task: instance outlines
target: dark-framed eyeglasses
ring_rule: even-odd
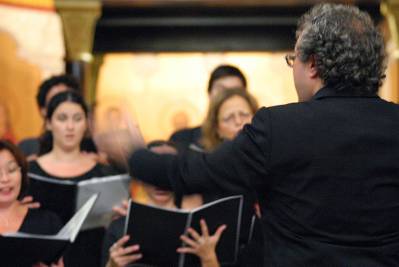
[[[285,59],[288,66],[292,68],[295,60],[296,56],[295,54],[287,54],[286,56],[285,54]]]

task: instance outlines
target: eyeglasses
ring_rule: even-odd
[[[295,54],[287,54],[285,57],[286,62],[288,66],[292,68],[295,60],[296,56]]]
[[[14,176],[19,172],[21,168],[17,165],[13,166],[10,166],[5,169],[0,169],[0,178],[4,178],[3,177],[5,173],[7,176]]]
[[[221,119],[222,122],[228,124],[234,124],[236,119],[240,119],[242,121],[246,120],[252,116],[253,115],[247,112],[239,111],[238,113],[234,113],[227,115],[229,116],[223,117]]]

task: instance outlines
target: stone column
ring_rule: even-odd
[[[101,0],[55,0],[55,5],[62,21],[67,53],[66,54],[66,67],[67,73],[74,75],[80,81],[84,96],[90,107],[94,103],[96,82],[99,65],[92,52],[95,29],[96,23],[101,14]]]

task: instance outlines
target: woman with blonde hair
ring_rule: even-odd
[[[225,140],[232,140],[243,127],[246,124],[251,122],[253,116],[258,108],[257,102],[253,96],[240,88],[232,89],[220,91],[212,100],[205,120],[202,127],[203,136],[201,142],[206,151],[212,151]]]

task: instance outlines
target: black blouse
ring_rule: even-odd
[[[33,234],[37,234],[50,235],[57,234],[62,227],[63,226],[58,216],[52,212],[46,210],[38,209],[29,209],[25,217],[23,222],[18,231],[21,232]]]
[[[41,167],[39,163],[36,160],[34,161],[29,162],[29,172],[32,173],[42,176],[55,179],[68,180],[72,180],[76,182],[78,182],[90,179],[94,177],[99,177],[116,174],[116,171],[109,166],[97,163],[93,168],[86,172],[80,175],[72,177],[67,178],[54,175],[47,172]]]

